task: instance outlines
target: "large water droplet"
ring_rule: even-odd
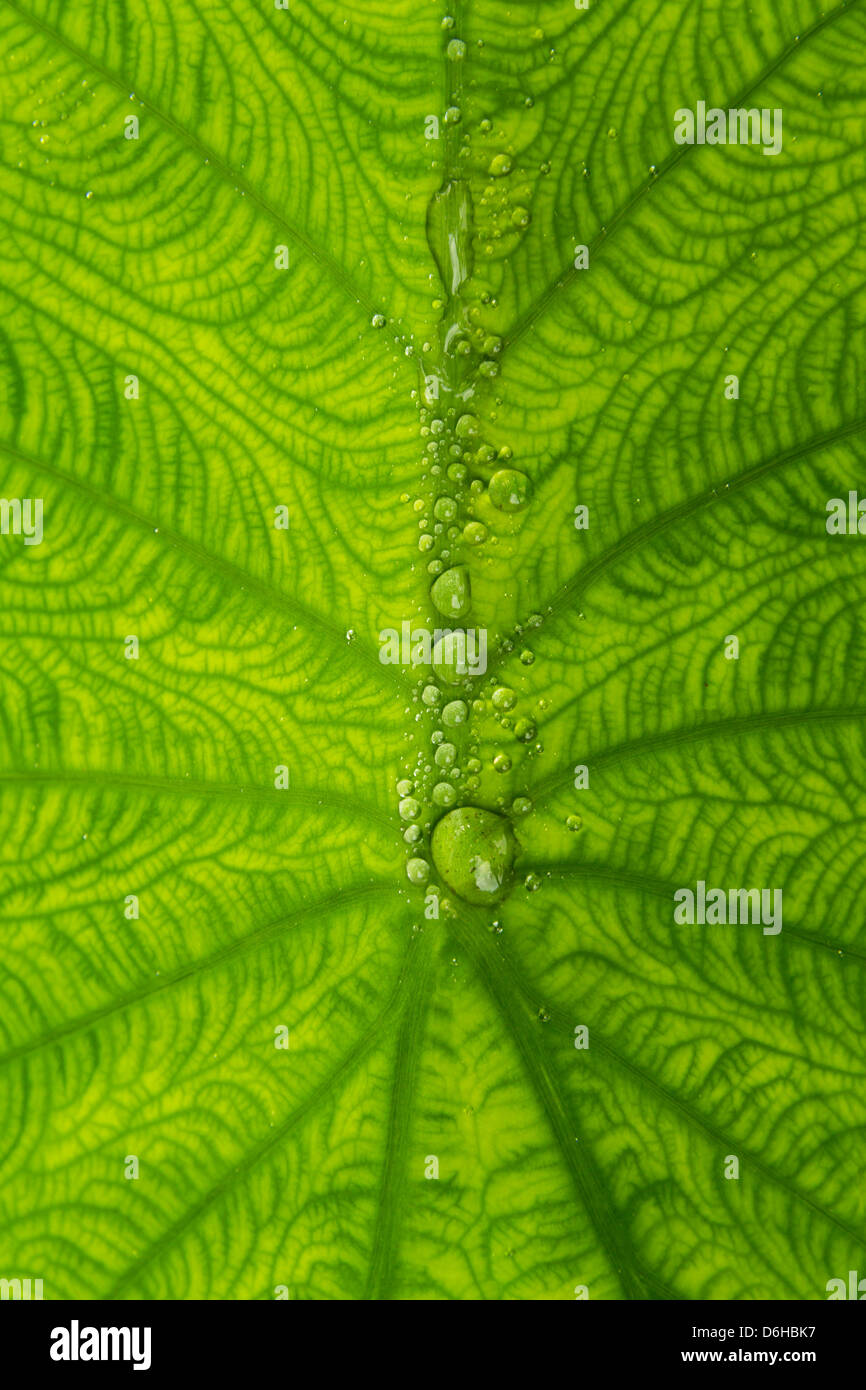
[[[468,715],[468,706],[463,700],[456,700],[447,703],[442,711],[442,723],[448,727],[455,727],[466,722]]]
[[[441,742],[436,749],[434,756],[434,762],[440,767],[448,768],[454,765],[456,758],[457,750],[455,745],[449,742]]]
[[[406,867],[407,875],[409,879],[413,884],[420,885],[426,883],[429,877],[429,866],[426,860],[418,857],[408,860]]]
[[[491,503],[500,510],[507,512],[516,512],[525,507],[530,500],[532,491],[531,483],[528,477],[520,471],[506,468],[498,470],[491,478],[487,488]]]
[[[462,807],[449,812],[434,827],[431,844],[434,862],[441,877],[458,896],[473,904],[490,904],[499,901],[508,891],[516,848],[516,841],[509,822],[496,813],[478,807]]]
[[[426,229],[427,240],[437,265],[443,285],[450,294],[455,295],[472,274],[472,202],[468,184],[462,180],[451,180],[431,198],[427,208]]]
[[[440,574],[431,587],[430,597],[437,610],[444,616],[450,619],[459,619],[469,612],[471,604],[471,591],[469,571],[466,566],[454,566]]]

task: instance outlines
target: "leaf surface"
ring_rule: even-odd
[[[358,3],[5,0],[0,9],[0,440],[4,498],[44,499],[43,543],[2,535],[0,1274],[44,1278],[46,1298],[406,1298],[824,1298],[827,1280],[866,1267],[863,893],[866,540],[826,532],[826,501],[865,484],[862,3],[821,10],[816,0],[610,0],[456,4]],[[472,906],[450,890],[428,850],[445,786],[514,823],[514,884],[498,906]],[[454,686],[380,658],[384,630],[445,624],[431,603],[431,563],[469,569],[472,625],[489,636],[489,671]],[[675,144],[674,112],[699,102],[783,111],[784,146]],[[673,893],[697,885],[783,890],[784,926],[677,924]],[[528,478],[529,505],[503,512],[486,484],[504,466]],[[417,798],[421,839],[404,844],[398,800]],[[466,724],[442,724],[443,703],[466,698]],[[426,886],[406,877],[411,857],[432,864]]]

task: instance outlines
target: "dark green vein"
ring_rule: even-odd
[[[323,1101],[331,1097],[336,1085],[347,1078],[381,1037],[386,1024],[401,1015],[408,993],[406,985],[412,974],[419,945],[423,938],[420,934],[410,939],[399,978],[384,1007],[336,1068],[314,1087],[305,1100],[298,1106],[262,1141],[251,1149],[240,1162],[234,1164],[122,1274],[104,1296],[107,1300],[117,1298],[151,1265],[184,1235],[188,1230],[241,1182],[284,1141],[287,1136]]]
[[[628,1299],[641,1299],[645,1293],[637,1259],[617,1213],[612,1208],[602,1176],[588,1144],[583,1140],[576,1146],[574,1128],[566,1110],[548,1060],[530,1021],[531,1015],[523,1003],[526,993],[522,986],[518,990],[501,950],[489,935],[484,917],[461,904],[457,914],[449,923],[452,933],[469,959],[498,1010],[521,1059],[527,1078],[550,1127],[580,1202]]]
[[[604,247],[609,244],[615,233],[649,192],[694,149],[704,148],[696,145],[683,145],[673,150],[657,167],[656,172],[637,189],[607,222],[604,227],[589,244],[590,264],[592,266]],[[774,59],[769,62],[733,99],[719,103],[711,102],[707,104],[728,107],[741,107],[756,92],[769,77],[790,58],[803,50],[809,40],[842,15],[852,12],[860,0],[842,0],[841,4],[803,31]],[[502,351],[521,338],[543,313],[559,290],[568,288],[582,273],[570,266],[553,281],[539,298],[504,336]]]
[[[364,1299],[380,1301],[389,1298],[393,1286],[399,1242],[401,1219],[405,1207],[411,1113],[416,1091],[417,1076],[427,1014],[433,952],[430,932],[422,932],[416,952],[417,964],[407,997],[404,1017],[396,1037],[394,1051],[394,1074],[391,1089],[379,1201],[371,1242],[371,1257]]]
[[[230,961],[256,951],[289,931],[311,923],[324,913],[340,909],[373,896],[388,892],[394,894],[394,885],[390,882],[374,882],[348,888],[318,901],[306,903],[294,912],[275,920],[197,960],[189,962],[176,970],[146,981],[134,989],[102,1006],[59,1024],[43,1033],[0,1054],[0,1067],[30,1056],[67,1038],[87,1031],[108,1018],[122,1013],[145,1000],[212,971]]]
[[[158,534],[166,545],[181,552],[212,572],[233,582],[232,597],[241,591],[277,610],[282,616],[300,619],[318,632],[342,652],[350,651],[363,661],[368,672],[374,669],[385,684],[401,691],[409,688],[401,667],[381,664],[377,651],[371,644],[357,637],[350,643],[346,641],[345,631],[292,595],[288,594],[169,527],[155,526],[153,520],[144,516],[122,500],[100,490],[84,480],[0,440],[0,452],[75,490],[97,505],[153,535]]]
[[[645,736],[597,751],[578,750],[572,760],[591,767],[593,772],[654,752],[699,743],[705,740],[734,737],[740,734],[763,730],[775,730],[803,724],[866,719],[866,706],[843,706],[789,711],[776,711],[733,717],[687,728],[680,728]],[[571,784],[573,774],[569,771],[553,773],[527,789],[537,806],[551,795]]]

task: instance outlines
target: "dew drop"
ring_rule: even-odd
[[[447,742],[442,742],[438,746],[434,755],[434,762],[440,767],[447,768],[451,767],[455,763],[457,750],[454,744]]]
[[[470,522],[465,527],[463,531],[463,536],[469,545],[479,545],[483,543],[487,536],[487,529],[482,523],[476,522]]]
[[[471,604],[471,589],[469,571],[466,566],[454,566],[441,573],[431,587],[430,594],[431,600],[439,612],[444,616],[451,619],[459,619],[469,612]]]
[[[497,813],[476,807],[463,807],[448,812],[435,826],[431,842],[434,863],[443,880],[458,896],[471,903],[482,905],[499,901],[509,889],[516,842],[509,822]]]
[[[505,468],[494,473],[488,485],[488,492],[491,503],[501,511],[512,513],[522,510],[530,501],[532,489],[529,477],[517,470]]]
[[[426,860],[416,856],[408,861],[406,867],[407,876],[412,883],[418,885],[423,885],[429,879],[430,867]]]
[[[455,700],[446,704],[442,711],[442,723],[447,727],[455,727],[461,725],[466,722],[468,715],[468,707],[465,701],[461,700]]]
[[[452,806],[456,800],[457,794],[455,789],[451,783],[442,781],[435,784],[432,791],[432,800],[437,806],[446,807]]]

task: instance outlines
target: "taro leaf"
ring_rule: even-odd
[[[0,453],[2,457],[2,984],[0,994],[0,1276],[44,1278],[45,1297],[245,1298],[825,1298],[828,1279],[866,1270],[863,891],[866,539],[827,531],[826,501],[864,488],[864,6],[804,0],[609,0],[455,4],[358,0],[5,0],[0,7]],[[472,676],[381,662],[385,631],[446,625],[429,600],[434,578],[460,565],[468,572],[471,630],[487,637],[488,672]],[[431,868],[432,826],[461,805],[497,813],[517,839],[505,900],[467,904],[447,845]],[[783,891],[783,928],[675,922],[674,893],[698,885]],[[783,145],[676,143],[675,112],[698,105],[783,112]]]

